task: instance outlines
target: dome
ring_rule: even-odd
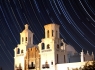
[[[28,29],[26,30],[25,28],[21,33],[33,33]]]
[[[66,51],[69,52],[74,52],[75,54],[76,50],[70,45],[67,45],[66,47]]]
[[[29,25],[27,24],[26,23],[25,28],[21,33],[32,33],[28,28]]]

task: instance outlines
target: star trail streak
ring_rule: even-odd
[[[60,35],[66,43],[72,45],[79,53],[83,48],[86,53],[86,50],[90,51],[91,54],[92,50],[95,54],[95,4],[95,0],[0,0],[0,66],[4,67],[3,68],[3,70],[13,70],[14,64],[14,50],[13,50],[20,42],[20,33],[24,28],[24,26],[26,23],[29,24],[29,28],[34,34],[34,44],[39,44],[37,43],[41,42],[41,39],[44,38],[44,25],[48,24],[49,23],[55,23],[60,25]]]

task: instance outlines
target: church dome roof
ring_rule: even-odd
[[[33,33],[28,29],[27,31],[26,29],[21,32],[23,33]]]
[[[32,33],[28,28],[29,25],[27,24],[26,23],[25,28],[21,33]]]
[[[66,47],[66,51],[69,52],[76,52],[76,51],[71,45],[67,45]]]

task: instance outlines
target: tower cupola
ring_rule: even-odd
[[[45,30],[45,38],[60,38],[59,33],[59,25],[55,24],[49,24],[44,26]]]
[[[25,28],[20,34],[20,44],[33,44],[33,34],[29,29],[28,27],[30,26],[27,24],[26,23]]]

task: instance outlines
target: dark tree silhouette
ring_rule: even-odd
[[[91,65],[87,63],[90,63],[88,62],[86,63],[82,69],[83,70],[95,70],[95,60],[94,62],[93,60]]]

